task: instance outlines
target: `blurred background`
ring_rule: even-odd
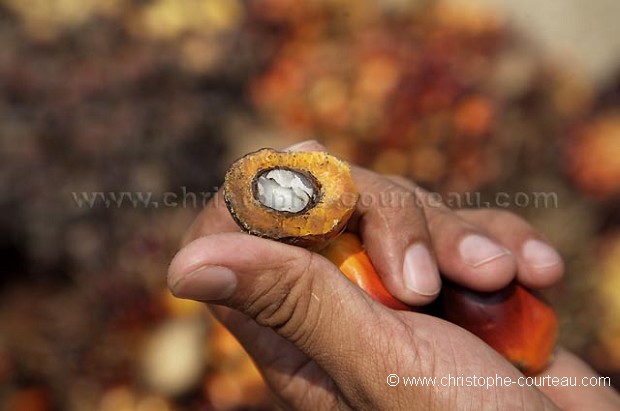
[[[263,146],[281,147],[309,137],[319,140],[339,156],[382,172],[407,175],[429,189],[444,193],[480,192],[487,199],[495,192],[551,192],[557,195],[558,207],[521,206],[516,209],[555,243],[567,261],[568,273],[564,282],[547,294],[562,316],[562,343],[620,386],[620,31],[616,21],[620,8],[616,0],[571,1],[477,0],[314,0],[303,2],[288,0],[0,0],[0,215],[2,274],[0,281],[0,410],[200,410],[273,409],[273,403],[252,365],[225,331],[206,320],[200,305],[173,299],[165,289],[166,268],[184,232],[235,157]]]

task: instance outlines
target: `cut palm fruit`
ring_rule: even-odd
[[[270,149],[263,149],[245,156],[232,165],[225,177],[224,190],[224,199],[233,218],[244,231],[257,236],[276,240],[315,250],[322,248],[327,242],[343,231],[356,206],[359,195],[351,176],[349,166],[331,155],[321,152],[280,152]]]

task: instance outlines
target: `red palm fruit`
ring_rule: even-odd
[[[539,373],[547,366],[552,358],[559,328],[557,314],[544,300],[520,285],[513,283],[499,292],[484,293],[472,291],[452,284],[446,284],[442,291],[441,302],[445,319],[468,330],[480,338],[502,355],[525,374],[530,375]]]

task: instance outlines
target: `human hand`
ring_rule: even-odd
[[[325,407],[443,409],[466,405],[476,409],[553,408],[551,401],[535,388],[511,387],[488,390],[477,387],[412,387],[390,388],[386,382],[387,375],[418,376],[499,375],[516,379],[520,373],[472,334],[442,320],[415,313],[394,311],[377,304],[346,280],[332,264],[318,255],[298,248],[240,234],[220,199],[216,199],[203,212],[188,234],[189,244],[175,257],[170,268],[169,283],[175,295],[230,307],[212,306],[214,313],[237,337],[252,356],[275,392],[290,405],[299,409],[321,409]],[[512,215],[489,210],[453,212],[442,207],[429,208],[423,198],[420,207],[414,202],[401,209],[386,207],[361,207],[350,228],[360,234],[377,269],[390,292],[408,304],[425,304],[436,296],[440,287],[438,267],[451,280],[477,290],[497,290],[512,281],[516,272],[519,281],[533,288],[549,286],[561,276],[563,266],[556,252],[523,221]],[[354,169],[354,177],[361,192],[376,194],[414,190],[410,182],[397,178],[386,178],[362,169]]]

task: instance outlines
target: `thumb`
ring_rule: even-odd
[[[374,338],[373,333],[384,324],[387,310],[373,301],[344,277],[334,265],[321,256],[303,249],[239,233],[226,233],[202,237],[188,244],[173,258],[169,269],[168,282],[174,296],[224,305],[237,310],[252,318],[259,324],[274,330],[319,364],[333,378],[342,373],[343,365],[349,371],[348,378],[354,375],[363,375],[364,361],[360,352],[360,340],[366,332],[368,340]]]

